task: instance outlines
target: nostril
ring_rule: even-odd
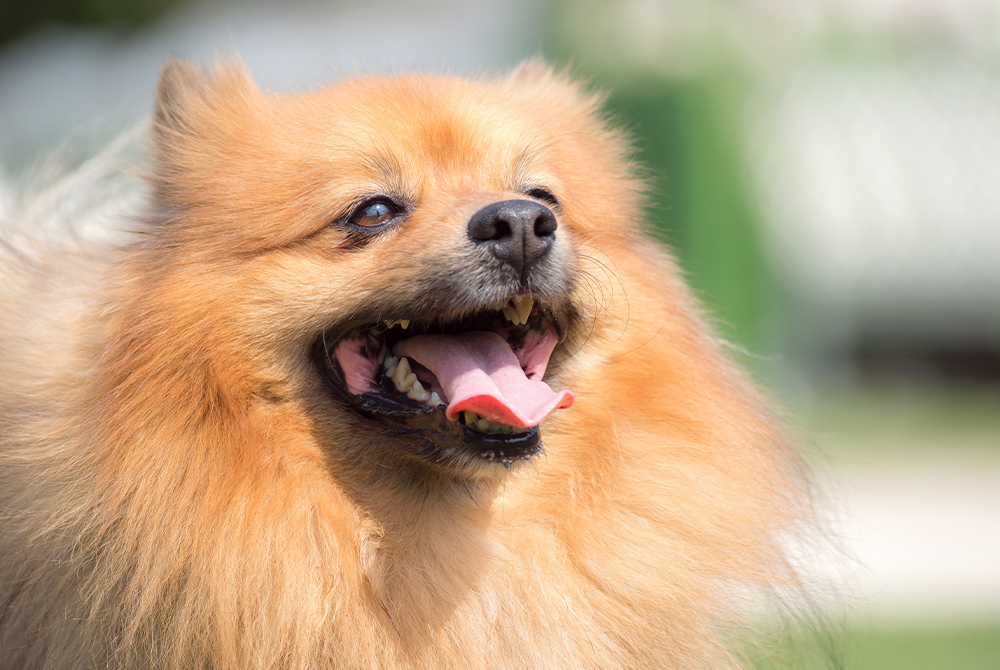
[[[512,230],[509,222],[496,213],[489,213],[485,216],[479,215],[475,216],[470,222],[469,229],[469,234],[470,238],[478,242],[483,242],[501,240],[512,236]]]
[[[500,240],[509,237],[513,234],[509,222],[503,219],[498,219],[495,224],[493,235],[487,239],[496,240]]]
[[[554,216],[550,210],[544,209],[539,214],[534,223],[534,233],[536,237],[548,237],[553,236],[557,228],[557,222]]]

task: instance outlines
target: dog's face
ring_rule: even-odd
[[[294,400],[334,458],[416,464],[462,478],[493,478],[540,450],[540,421],[573,402],[569,358],[592,334],[596,305],[582,246],[601,233],[628,234],[636,208],[632,183],[623,171],[619,143],[593,116],[594,102],[540,66],[528,66],[499,81],[474,82],[429,76],[361,78],[297,98],[262,95],[239,68],[223,69],[214,79],[198,68],[169,65],[161,79],[155,131],[160,163],[156,184],[164,218],[160,245],[172,293],[203,296],[205,338],[230,338],[234,366],[274,373],[258,383],[276,400]]]

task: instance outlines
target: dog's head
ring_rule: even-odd
[[[160,216],[156,242],[164,288],[176,301],[197,301],[205,341],[224,341],[231,362],[222,361],[216,344],[213,366],[268,391],[272,398],[298,402],[320,440],[339,456],[418,463],[462,477],[492,477],[540,451],[540,423],[550,414],[574,403],[567,362],[593,333],[596,294],[614,290],[595,287],[594,270],[581,267],[580,247],[599,234],[627,235],[634,226],[637,192],[621,158],[623,144],[595,116],[596,101],[539,64],[529,64],[501,79],[473,81],[441,76],[370,76],[346,81],[321,91],[286,97],[260,93],[240,66],[222,65],[212,75],[197,66],[176,62],[165,67],[159,87],[153,134],[160,164],[154,179]]]

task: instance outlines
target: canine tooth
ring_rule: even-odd
[[[392,377],[397,389],[401,391],[405,391],[412,387],[413,383],[416,382],[416,375],[412,373],[408,359],[401,357],[396,370]]]
[[[431,392],[428,404],[432,406],[438,406],[446,404],[441,400],[439,395],[435,392]]]
[[[415,381],[407,393],[409,398],[422,402],[426,401],[430,396],[430,395],[419,381]]]
[[[533,307],[533,300],[530,296],[525,295],[521,296],[515,296],[513,299],[514,306],[518,317],[518,324],[526,324],[528,317]]]

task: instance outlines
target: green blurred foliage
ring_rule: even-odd
[[[742,151],[739,120],[743,108],[738,77],[722,70],[686,79],[670,79],[648,75],[609,86],[608,110],[632,132],[640,161],[648,167],[653,196],[647,217],[661,238],[674,248],[692,286],[714,319],[721,336],[755,353],[769,352],[774,345],[769,336],[769,321],[774,305],[774,282],[762,248],[759,215],[752,200]]]
[[[833,666],[853,670],[994,670],[1000,667],[1000,625],[981,624],[967,627],[950,627],[920,626],[904,627],[878,626],[870,627],[854,626],[845,632],[842,652]],[[752,666],[758,670],[770,670],[774,668],[797,668],[801,670],[829,670],[832,658],[823,652],[811,653],[789,651],[801,641],[792,640],[773,650],[752,655]]]
[[[160,17],[169,9],[182,4],[183,0],[7,0],[0,3],[0,45],[10,42],[36,27],[47,24],[84,25],[88,26],[113,25],[128,28],[140,26]]]

